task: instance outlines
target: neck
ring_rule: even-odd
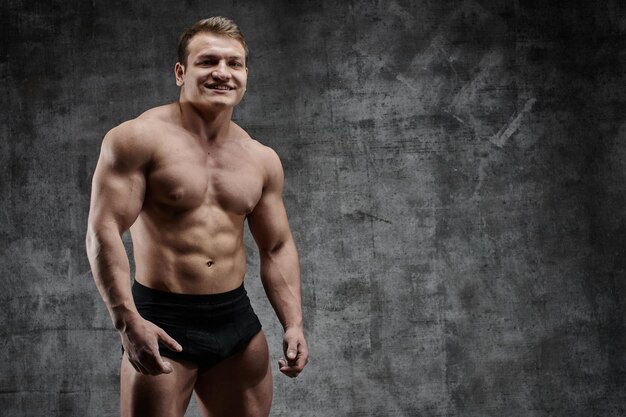
[[[233,108],[231,107],[220,110],[216,110],[200,109],[187,102],[179,100],[178,104],[179,106],[182,125],[185,129],[208,141],[218,141],[227,137],[231,123]]]

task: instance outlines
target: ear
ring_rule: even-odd
[[[175,73],[176,85],[180,87],[184,85],[184,81],[183,77],[185,72],[185,67],[181,64],[178,61],[175,65],[174,71]]]

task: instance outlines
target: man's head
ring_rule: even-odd
[[[217,35],[226,36],[240,42],[244,49],[245,53],[246,65],[248,58],[248,48],[244,37],[238,25],[233,21],[227,18],[219,16],[214,16],[199,21],[194,24],[182,32],[179,38],[178,47],[178,62],[183,66],[187,65],[187,60],[189,53],[188,47],[189,43],[194,36],[200,33],[211,33]]]
[[[247,47],[241,31],[235,23],[228,19],[221,17],[213,17],[197,22],[188,29],[184,31],[180,38],[178,51],[179,57],[175,67],[176,84],[181,88],[180,100],[208,110],[235,106],[241,101],[246,90],[248,69],[246,65],[247,59]]]

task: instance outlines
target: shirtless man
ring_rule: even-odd
[[[247,79],[247,45],[238,27],[228,19],[216,17],[199,21],[181,35],[175,73],[176,84],[181,88],[178,102],[148,110],[137,118],[115,127],[106,134],[94,175],[86,245],[95,282],[121,338],[124,353],[121,362],[121,416],[183,416],[194,390],[204,416],[268,416],[272,397],[272,383],[267,342],[243,286],[246,264],[243,235],[245,219],[259,248],[261,279],[269,299],[285,331],[283,341],[284,358],[279,359],[279,371],[293,378],[299,374],[309,359],[303,331],[299,261],[282,199],[283,171],[276,152],[254,140],[230,118],[245,92]],[[132,236],[136,269],[135,282],[131,288],[129,263],[121,237],[129,228]]]

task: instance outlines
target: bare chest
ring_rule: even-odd
[[[217,206],[223,210],[234,214],[245,215],[252,211],[261,197],[263,186],[263,171],[252,155],[244,149],[236,147],[230,147],[221,150],[209,151],[199,148],[172,148],[158,155],[147,176],[146,198],[157,204],[181,210],[190,210],[205,205]]]

